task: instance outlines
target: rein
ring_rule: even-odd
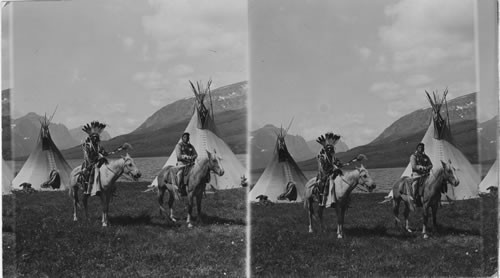
[[[109,167],[109,164],[105,164],[106,168],[116,176],[117,174],[118,176],[118,174]],[[124,177],[130,181],[136,181],[131,178],[132,177],[127,176],[129,175],[127,172],[127,175],[120,175],[120,176]],[[125,160],[124,161],[124,165],[126,161],[126,159],[122,157],[121,159]],[[125,169],[125,166],[124,167]]]

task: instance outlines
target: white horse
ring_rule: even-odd
[[[334,194],[337,198],[335,205],[337,220],[337,238],[343,238],[344,234],[343,229],[345,212],[347,210],[350,199],[350,193],[358,186],[364,186],[370,193],[376,186],[373,180],[369,175],[368,171],[362,166],[351,171],[345,171],[343,175],[338,175],[334,182],[334,187],[329,194]],[[317,184],[316,178],[311,178],[306,185],[305,200],[304,204],[305,208],[309,210],[309,232],[313,233],[312,224],[312,220],[314,213],[313,203],[314,201],[313,191]],[[324,207],[319,205],[318,214],[322,231],[323,229],[323,223],[322,218]]]
[[[188,209],[187,222],[189,228],[193,227],[191,222],[194,203],[194,198],[196,198],[196,205],[199,220],[202,215],[201,206],[203,194],[205,190],[206,185],[209,181],[210,177],[209,173],[212,172],[223,177],[224,171],[219,158],[214,149],[214,154],[213,154],[206,150],[207,157],[199,157],[186,175],[185,179],[188,202],[187,209]],[[178,181],[176,181],[178,167],[168,166],[161,170],[158,176],[158,201],[160,209],[160,215],[162,212],[167,213],[166,209],[163,206],[163,199],[165,191],[169,191],[169,198],[168,202],[169,208],[169,213],[168,218],[174,222],[176,221],[173,215],[173,208],[174,200],[179,199],[178,186],[177,188]]]
[[[101,187],[100,196],[103,210],[102,215],[102,226],[105,227],[109,225],[108,216],[109,204],[111,200],[112,196],[116,189],[115,183],[122,174],[126,174],[133,178],[136,182],[141,177],[141,173],[138,169],[133,159],[127,154],[118,159],[102,165],[99,169],[99,176]],[[69,193],[73,200],[74,209],[73,218],[74,222],[78,220],[77,216],[78,198],[78,189],[83,190],[83,178],[81,175],[81,166],[77,166],[71,173],[70,180]],[[88,194],[83,194],[83,203],[86,217],[88,218]],[[96,183],[92,186],[98,186]]]

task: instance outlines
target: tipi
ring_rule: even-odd
[[[499,165],[498,158],[491,167],[487,174],[484,178],[479,185],[479,192],[484,193],[488,192],[490,190],[487,188],[493,187],[498,188],[499,184]]]
[[[240,187],[241,177],[246,174],[246,170],[230,148],[219,136],[219,133],[215,124],[213,110],[212,106],[207,107],[204,101],[207,96],[211,99],[211,93],[210,89],[211,81],[209,81],[206,88],[202,88],[201,84],[198,81],[196,86],[190,81],[191,87],[195,96],[194,109],[193,115],[185,131],[190,134],[190,142],[196,150],[199,158],[207,157],[206,151],[213,153],[215,150],[220,159],[224,172],[224,176],[219,176],[211,172],[210,182],[207,185],[207,189],[212,188],[219,190],[231,189]],[[176,165],[177,161],[177,156],[174,150],[163,167],[170,165]],[[155,178],[151,185],[157,187],[157,178]]]
[[[267,165],[263,173],[249,193],[249,197],[251,201],[256,201],[256,198],[262,195],[267,196],[267,200],[272,201],[277,201],[279,196],[287,190],[287,186],[289,182],[293,182],[295,184],[297,192],[297,202],[302,201],[305,191],[305,184],[307,183],[307,179],[294,160],[287,148],[285,140],[286,132],[281,128],[277,136],[273,157]]]
[[[45,117],[39,121],[41,125],[39,138],[34,150],[31,153],[19,172],[12,181],[12,185],[14,189],[20,189],[19,186],[24,183],[27,183],[31,184],[31,188],[38,190],[65,190],[69,185],[70,174],[72,170],[53,141],[50,134],[49,127],[51,120]],[[55,176],[56,184],[60,186],[58,188],[48,187],[47,188],[40,186],[50,180],[54,180],[54,173],[57,173],[59,177]]]
[[[446,108],[446,96],[449,90],[445,90],[442,99],[433,91],[433,97],[426,91],[427,96],[432,108],[432,117],[426,133],[421,141],[425,146],[425,152],[430,158],[434,168],[441,167],[440,161],[446,161],[451,160],[452,164],[456,169],[456,173],[461,183],[456,187],[448,186],[447,193],[442,195],[442,200],[460,200],[474,198],[478,197],[478,186],[480,179],[479,175],[465,156],[454,146],[451,134],[450,123],[447,114],[441,112],[444,105]],[[401,176],[411,176],[411,165],[409,164]],[[389,195],[392,196],[392,190]]]
[[[11,191],[12,189],[11,184],[14,177],[13,172],[9,166],[7,162],[2,159],[2,195],[5,195],[13,193]]]

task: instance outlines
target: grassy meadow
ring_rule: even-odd
[[[101,226],[101,207],[99,198],[93,196],[89,201],[90,220],[86,220],[81,209],[79,222],[73,222],[72,213],[72,202],[66,192],[43,192],[27,193],[17,192],[9,196],[3,196],[3,277],[212,277],[245,277],[246,243],[245,226],[246,212],[245,189],[226,190],[206,195],[202,205],[205,216],[191,230],[186,227],[186,216],[185,199],[175,204],[175,216],[181,219],[176,223],[172,223],[160,216],[155,192],[142,192],[148,183],[118,183],[117,196],[110,205],[109,219],[111,226],[106,228]]]
[[[394,225],[391,203],[379,204],[387,193],[373,193],[371,194],[353,194],[350,208],[347,212],[344,230],[346,235],[344,239],[336,239],[336,218],[334,209],[327,209],[324,214],[325,232],[319,231],[319,222],[314,222],[315,233],[308,233],[308,217],[302,203],[265,205],[258,203],[251,204],[251,271],[253,277],[402,277],[410,276],[419,277],[439,276],[456,277],[481,277],[490,276],[497,272],[498,256],[497,195],[485,195],[478,199],[460,201],[441,207],[438,212],[439,231],[432,229],[432,236],[426,240],[422,238],[421,229],[423,220],[420,207],[410,218],[412,226],[416,231],[412,233],[406,233]]]

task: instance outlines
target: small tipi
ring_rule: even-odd
[[[484,193],[486,193],[490,191],[489,187],[493,187],[498,189],[499,183],[499,165],[498,158],[491,167],[486,175],[479,185],[479,192]]]
[[[285,140],[286,132],[281,128],[277,136],[274,153],[272,158],[267,165],[264,171],[253,188],[250,190],[249,195],[250,201],[257,201],[257,197],[262,195],[267,196],[267,200],[272,201],[277,201],[279,196],[287,191],[287,186],[291,181],[295,184],[297,192],[297,202],[302,201],[305,193],[305,184],[307,183],[307,179],[294,160],[287,148]]]
[[[49,127],[51,120],[45,116],[40,122],[41,126],[38,141],[35,147],[19,172],[12,181],[12,185],[13,189],[20,189],[20,185],[24,183],[29,183],[34,190],[65,190],[69,185],[70,174],[72,170],[53,141],[50,134]],[[50,180],[54,180],[54,173],[57,173],[59,177],[56,179],[58,188],[48,187],[42,187],[43,184]]]
[[[12,186],[11,188],[12,181],[14,177],[12,169],[9,166],[7,162],[2,159],[2,194],[4,195],[11,194]]]
[[[440,161],[446,161],[451,160],[452,164],[456,169],[456,173],[461,183],[456,187],[448,185],[447,193],[442,195],[442,200],[460,200],[474,198],[478,197],[478,185],[480,181],[479,175],[465,156],[454,146],[451,134],[450,123],[447,114],[441,112],[442,108],[447,109],[446,96],[449,90],[445,90],[441,99],[434,91],[432,98],[426,90],[427,96],[432,108],[432,117],[428,128],[421,142],[425,144],[425,152],[430,158],[434,168],[441,167]],[[409,164],[401,176],[411,176],[411,165]],[[392,196],[392,190],[389,195]]]
[[[206,151],[213,153],[215,150],[220,159],[224,172],[224,176],[219,176],[211,172],[210,182],[207,185],[207,189],[212,188],[219,190],[237,188],[241,187],[241,177],[246,174],[246,170],[230,148],[220,137],[215,123],[212,105],[208,108],[205,104],[206,97],[209,97],[211,102],[211,93],[210,89],[211,81],[209,81],[206,88],[202,88],[201,84],[197,81],[197,86],[190,82],[195,98],[193,115],[185,131],[190,134],[190,142],[196,150],[199,158],[207,157]],[[176,165],[177,161],[177,156],[174,150],[163,167],[170,165]],[[157,178],[155,178],[151,185],[157,187]]]

